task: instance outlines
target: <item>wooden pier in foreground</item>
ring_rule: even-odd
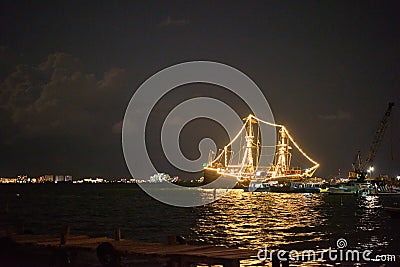
[[[84,235],[70,235],[68,226],[61,236],[39,235],[21,235],[0,233],[0,262],[9,261],[21,261],[26,264],[23,259],[26,255],[28,263],[35,263],[28,266],[104,266],[108,267],[121,266],[149,266],[186,267],[200,265],[204,266],[221,265],[225,267],[239,267],[241,260],[253,258],[257,255],[257,251],[220,247],[211,245],[201,246],[196,246],[184,244],[178,244],[175,237],[169,238],[169,244],[155,243],[148,243],[131,240],[127,240],[121,239],[120,229],[115,230],[115,238],[103,237],[91,237]],[[21,265],[11,265],[14,266],[23,266]],[[15,258],[12,257],[14,252]]]

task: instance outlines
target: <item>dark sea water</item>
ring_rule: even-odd
[[[281,249],[302,251],[311,249],[321,251],[330,247],[335,248],[337,239],[342,238],[347,239],[347,249],[372,250],[374,254],[400,254],[400,219],[391,218],[381,207],[400,204],[400,196],[371,196],[363,197],[314,194],[248,193],[240,190],[233,190],[223,198],[209,205],[193,208],[181,208],[169,206],[152,199],[137,186],[132,184],[63,184],[15,185],[0,185],[0,225],[23,225],[25,230],[37,234],[58,234],[63,225],[71,225],[71,234],[85,234],[93,236],[113,236],[114,228],[121,227],[123,238],[155,242],[165,242],[168,235],[182,235],[195,244],[212,244],[242,248],[262,249],[266,246],[270,249]],[[310,266],[333,266],[333,262],[325,261],[298,263],[295,265]],[[397,262],[385,266],[400,266],[400,260],[397,255]],[[361,265],[380,266],[380,264],[362,263]],[[257,264],[257,259],[247,261],[247,263]],[[340,265],[352,266],[353,262]],[[9,212],[4,214],[7,205]]]

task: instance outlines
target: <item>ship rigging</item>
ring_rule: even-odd
[[[236,178],[238,182],[245,185],[253,181],[264,181],[285,179],[294,180],[301,180],[302,178],[311,177],[320,165],[303,151],[284,125],[275,124],[260,119],[251,114],[244,119],[244,123],[237,135],[229,142],[213,160],[209,156],[209,160],[204,169],[204,175],[205,183],[211,182],[221,176],[232,177]],[[269,149],[275,149],[275,153],[272,162],[269,166],[261,165],[269,163],[260,161],[260,152],[262,147],[260,133],[260,124],[265,124],[276,128],[278,132],[278,143]],[[292,155],[293,146],[313,165],[304,169],[291,167]],[[244,145],[240,147],[239,153],[237,155],[231,150],[233,143],[238,141],[244,134]],[[233,158],[238,155],[244,155],[241,157],[235,157],[239,159],[234,162]]]

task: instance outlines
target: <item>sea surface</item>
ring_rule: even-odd
[[[154,242],[166,242],[168,235],[181,235],[194,244],[211,244],[241,248],[250,248],[255,250],[274,249],[296,250],[300,252],[306,250],[324,251],[330,248],[337,248],[337,239],[346,239],[347,245],[342,249],[372,250],[372,255],[396,255],[396,263],[382,263],[360,262],[334,262],[327,260],[295,261],[293,266],[400,266],[400,219],[391,218],[382,206],[397,206],[400,202],[400,196],[369,196],[363,197],[314,194],[251,193],[240,190],[231,190],[226,196],[209,205],[192,208],[182,208],[170,206],[156,201],[134,184],[4,184],[0,188],[0,226],[5,227],[9,225],[24,228],[25,232],[37,234],[59,234],[64,225],[71,225],[71,234],[85,234],[93,236],[113,236],[115,226],[121,228],[123,238]],[[243,266],[263,266],[266,262],[259,261],[256,256],[244,262]]]

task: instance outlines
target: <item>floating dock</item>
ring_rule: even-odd
[[[0,233],[0,262],[10,264],[9,266],[41,266],[141,266],[159,266],[188,267],[197,264],[204,266],[221,265],[225,267],[239,267],[242,260],[253,258],[257,255],[256,251],[215,246],[216,245],[196,246],[185,244],[178,244],[175,237],[169,239],[169,244],[155,243],[148,243],[131,240],[127,240],[121,239],[120,231],[116,229],[116,234],[115,238],[103,237],[90,237],[86,235],[70,235],[68,227],[61,236],[39,235],[21,235]]]

